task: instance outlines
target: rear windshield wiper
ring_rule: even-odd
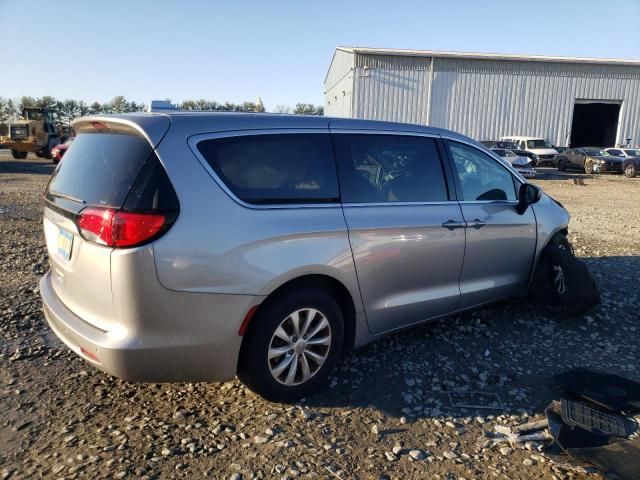
[[[73,196],[50,190],[48,193],[52,196],[60,198],[67,199],[73,201],[77,203],[85,204],[86,202],[83,200]]]

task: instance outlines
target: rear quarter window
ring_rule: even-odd
[[[239,136],[199,141],[197,148],[217,175],[232,193],[245,202],[253,204],[322,203],[339,202],[339,192],[335,162],[329,134],[311,134],[274,134]]]

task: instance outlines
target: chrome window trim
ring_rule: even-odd
[[[432,206],[445,205],[449,206],[458,202],[455,200],[447,200],[449,201],[429,202],[383,202],[365,203],[361,202],[343,203],[342,206],[345,207],[383,207],[406,206]]]
[[[483,201],[477,200],[473,201],[460,201],[457,203],[464,204],[501,204],[507,206],[516,206],[520,203],[518,201],[506,200],[485,200]]]
[[[313,208],[341,208],[342,204],[338,202],[324,203],[312,203],[262,204],[258,205],[245,202],[233,193],[216,173],[198,149],[196,145],[202,141],[233,137],[265,135],[288,134],[296,133],[303,134],[323,134],[330,135],[330,132],[326,127],[320,128],[295,128],[253,129],[225,131],[221,132],[203,133],[192,135],[187,138],[187,142],[190,149],[208,174],[216,183],[233,201],[246,208],[257,210],[273,210],[290,209]],[[336,168],[336,177],[337,179],[338,173]]]
[[[343,134],[354,134],[377,135],[411,136],[430,138],[435,139],[441,138],[441,135],[433,133],[412,131],[369,129],[350,129],[334,128],[329,125],[329,132],[336,135]]]

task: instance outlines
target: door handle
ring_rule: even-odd
[[[473,223],[470,223],[469,226],[472,227],[477,230],[487,225],[487,223],[486,222],[476,218],[477,219],[474,219]]]
[[[456,221],[452,219],[450,219],[443,223],[442,222],[442,227],[451,230],[462,228],[466,228],[467,227],[467,223],[463,221]]]

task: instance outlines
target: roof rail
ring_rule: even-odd
[[[162,100],[152,100],[148,108],[147,112],[160,112],[175,111],[179,111],[179,108],[168,101]]]

